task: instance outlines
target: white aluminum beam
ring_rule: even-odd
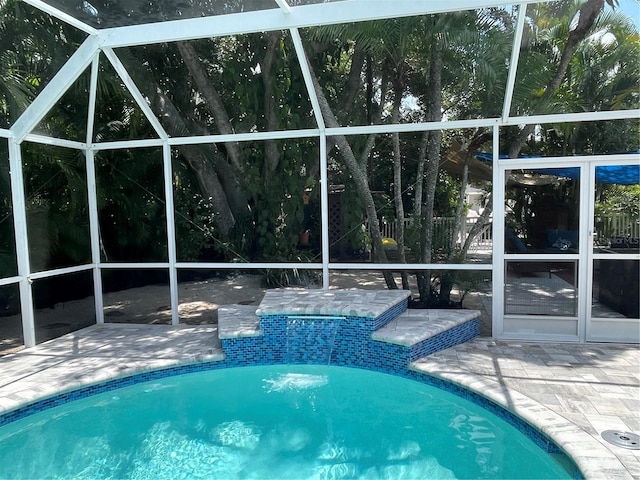
[[[94,143],[91,145],[91,149],[98,151],[103,150],[111,150],[126,149],[139,148],[162,147],[166,141],[166,139],[159,139],[151,139],[129,140]]]
[[[93,269],[93,264],[83,265],[68,267],[61,268],[33,273],[29,275],[30,280],[34,280],[48,278],[56,276],[63,275],[85,271]]]
[[[98,31],[93,27],[62,11],[41,0],[22,0],[23,2],[31,5],[47,13],[52,16],[69,24],[91,35],[95,35]]]
[[[170,146],[192,145],[218,143],[231,142],[254,142],[268,140],[276,140],[317,137],[321,132],[317,129],[305,129],[303,130],[287,130],[264,132],[258,132],[231,134],[192,136],[186,137],[172,137],[166,140],[162,139],[152,139],[130,140],[97,143],[92,145],[92,148],[99,150],[105,150],[152,147],[155,146],[162,146],[167,140]]]
[[[579,184],[579,217],[578,242],[581,251],[593,252],[593,241],[596,194],[594,186],[596,185],[595,164],[588,162],[583,162],[581,173],[581,180]],[[583,254],[573,265],[577,270],[574,274],[577,281],[577,315],[578,319],[577,332],[580,342],[585,343],[587,335],[587,325],[591,316],[593,295],[586,294],[592,291],[593,271],[593,260]]]
[[[85,141],[87,145],[91,145],[93,142],[93,138],[95,122],[95,111],[96,107],[97,91],[99,68],[99,60],[100,56],[98,51],[92,60],[91,71],[89,97],[89,105],[87,115],[86,136]]]
[[[278,8],[224,15],[178,20],[105,29],[100,31],[105,47],[118,47],[159,43],[267,31],[280,30],[383,19],[442,13],[512,5],[514,1],[488,0],[450,0],[446,2],[403,0],[377,0],[373,3],[369,0],[344,0],[341,1],[291,7],[291,12],[287,13]],[[521,4],[540,3],[540,0],[526,0]]]
[[[493,128],[492,147],[493,156],[492,181],[492,196],[493,210],[492,235],[492,335],[496,339],[503,335],[504,327],[503,321],[504,305],[505,269],[504,260],[504,234],[505,228],[504,224],[505,212],[504,198],[505,192],[505,173],[499,166],[500,138],[500,130],[497,126]]]
[[[499,166],[503,166],[507,168],[520,168],[516,164],[526,162],[528,168],[552,168],[567,162],[575,162],[587,160],[592,161],[600,161],[609,164],[613,162],[618,163],[622,162],[626,164],[633,164],[638,162],[640,155],[636,153],[626,153],[622,154],[605,154],[583,155],[570,155],[563,157],[538,157],[516,158],[508,158],[500,159],[493,162]]]
[[[321,255],[323,267],[322,277],[323,281],[323,289],[328,290],[330,286],[329,268],[328,264],[330,260],[329,219],[328,194],[328,178],[327,171],[328,167],[327,154],[327,142],[326,127],[319,103],[318,97],[314,85],[310,66],[304,48],[301,37],[297,29],[291,29],[290,31],[303,76],[320,134],[319,141],[320,184],[321,216]]]
[[[208,143],[220,143],[232,141],[235,142],[242,142],[246,141],[250,142],[268,140],[274,140],[287,139],[317,137],[320,133],[320,129],[303,129],[299,130],[285,130],[258,132],[198,136],[184,137],[173,137],[168,140],[171,145],[182,145]]]
[[[482,264],[478,263],[460,264],[433,264],[411,263],[404,264],[394,263],[383,264],[369,263],[335,263],[327,262],[327,268],[334,270],[421,270],[427,269],[446,270],[456,269],[461,270],[470,270],[491,271],[492,265],[489,263]],[[325,268],[324,263],[294,263],[290,262],[282,263],[234,263],[212,262],[176,262],[176,268],[181,269],[209,269],[232,270],[289,269],[295,268],[298,269],[319,270]],[[144,267],[149,264],[127,264],[127,268]],[[118,264],[102,264],[102,268],[111,268]]]
[[[503,125],[549,124],[552,123],[567,123],[593,121],[618,120],[623,119],[640,119],[640,109],[633,109],[629,110],[618,110],[557,114],[534,115],[528,116],[510,117],[499,124]]]
[[[310,67],[307,61],[306,53],[298,30],[296,29],[291,29],[290,32],[291,36],[301,69],[309,98],[312,106],[315,119],[320,131],[326,130],[318,99],[313,84]]]
[[[5,286],[19,283],[21,279],[21,277],[17,276],[12,276],[14,277],[10,277],[0,278],[0,286]]]
[[[99,39],[94,36],[90,36],[83,43],[62,67],[18,119],[11,129],[19,143],[23,141],[24,137],[35,128],[42,119],[84,71],[92,61],[98,49]]]
[[[452,130],[459,129],[532,124],[572,123],[629,119],[640,119],[640,110],[618,110],[614,111],[585,112],[562,114],[510,117],[504,121],[499,118],[445,121],[437,122],[423,122],[404,124],[381,124],[350,127],[327,128],[324,132],[326,136],[339,135],[357,135],[418,132],[433,130]],[[285,139],[319,137],[322,129],[305,129],[303,130],[286,130],[280,131],[182,137],[173,137],[168,139],[168,143],[172,146],[230,142],[259,141],[274,139]],[[92,148],[96,150],[107,150],[150,147],[163,145],[164,139],[143,139],[92,144]],[[36,142],[64,145],[48,137],[37,136],[30,134],[27,139]],[[83,148],[83,143],[60,140],[66,146],[73,148]]]
[[[24,141],[67,148],[79,150],[82,150],[86,148],[86,145],[82,142],[51,137],[43,135],[37,134],[28,134],[23,138],[23,142]]]
[[[375,134],[402,133],[426,131],[439,130],[446,130],[472,128],[492,127],[499,124],[499,118],[488,118],[486,119],[456,120],[450,121],[426,122],[421,122],[401,124],[382,124],[329,128],[326,129],[327,136],[338,135],[362,135]]]
[[[154,112],[151,109],[146,99],[137,87],[129,75],[127,70],[115,53],[109,48],[103,48],[103,52],[110,62],[122,80],[132,96],[160,138],[165,140],[170,138],[160,123]]]
[[[176,262],[176,268],[185,269],[210,269],[233,270],[250,270],[273,269],[302,269],[317,270],[323,267],[322,263],[302,263],[288,262],[278,263],[274,262],[268,263],[240,263],[218,262]]]
[[[161,269],[166,270],[169,266],[169,262],[149,262],[145,263],[127,262],[115,263],[101,262],[99,266],[102,269]]]
[[[384,270],[390,270],[394,271],[403,270],[443,270],[488,271],[492,271],[492,266],[490,263],[482,264],[478,263],[458,264],[411,263],[389,263],[385,264],[373,263],[329,263],[330,270],[373,270],[377,271]]]
[[[518,66],[525,21],[527,6],[526,4],[520,4],[518,7],[518,13],[516,27],[513,40],[507,83],[505,91],[505,96],[503,105],[502,120],[504,121],[509,117],[512,101],[514,88]]]
[[[568,123],[619,120],[626,119],[640,119],[640,110],[616,110],[612,111],[587,112],[511,117],[505,120],[497,118],[435,122],[423,122],[404,124],[381,124],[334,128],[325,130],[326,135],[361,135],[374,133],[378,134],[415,132],[433,130],[450,130],[468,128],[494,127],[495,125],[506,126],[534,124]],[[180,137],[172,137],[167,140],[171,146],[189,145],[213,143],[235,142],[306,138],[320,136],[320,129],[304,129],[302,130],[286,130],[266,132],[256,132],[233,134]],[[165,139],[151,139],[129,140],[109,142],[103,142],[91,145],[94,150],[107,150],[155,147],[164,145]],[[23,140],[77,149],[85,149],[85,144],[80,142],[55,138],[34,134],[28,134]],[[13,137],[13,132],[7,131],[6,137]],[[0,136],[4,136],[0,130]]]

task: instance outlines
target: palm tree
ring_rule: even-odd
[[[531,17],[532,21],[530,32],[532,39],[531,47],[534,53],[529,57],[532,61],[521,69],[519,77],[520,81],[514,93],[514,105],[522,115],[536,111],[548,111],[561,91],[561,85],[565,78],[572,60],[579,46],[592,35],[601,35],[602,31],[598,27],[598,19],[604,10],[605,0],[588,0],[584,3],[560,2],[555,5],[538,4]],[[509,147],[509,158],[516,158],[535,128],[532,123],[523,127],[511,141]],[[614,6],[615,1],[607,0],[610,5]]]

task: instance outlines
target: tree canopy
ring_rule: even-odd
[[[493,117],[501,115],[517,13],[504,7],[307,29],[302,31],[305,59],[298,58],[289,31],[275,31],[115,49],[115,53],[164,129],[173,137],[316,128],[316,122],[299,61],[308,62],[324,120],[328,127],[425,122]],[[302,135],[294,139],[212,142],[171,148],[178,260],[247,262],[272,261],[312,261],[320,255],[320,228],[319,204],[319,139]],[[476,153],[491,151],[491,132],[484,128],[451,131],[433,130],[408,134],[379,134],[330,137],[328,142],[330,186],[345,186],[336,201],[343,205],[339,241],[346,239],[354,251],[373,247],[375,261],[388,262],[379,225],[380,216],[413,217],[412,232],[398,231],[398,261],[454,261],[463,246],[437,245],[433,236],[433,217],[463,215],[465,207],[461,196],[468,184],[485,181],[468,168]],[[520,115],[639,107],[640,51],[637,27],[627,18],[598,0],[543,3],[529,6],[511,111]],[[96,164],[101,250],[104,261],[166,261],[166,201],[162,183],[161,148],[98,150]],[[23,161],[30,229],[43,232],[30,248],[42,269],[87,262],[90,255],[84,154],[75,150],[24,143]],[[0,5],[0,126],[9,127],[84,39],[86,35],[21,2],[5,0]],[[521,153],[547,155],[619,152],[637,148],[638,122],[622,121],[612,124],[605,122],[552,125],[536,136],[532,126],[506,128],[499,148],[513,157]],[[91,143],[153,138],[158,134],[127,89],[111,57],[100,55],[96,108]],[[38,131],[57,138],[84,141],[87,135],[90,71],[79,78],[38,127]],[[7,277],[15,272],[11,210],[6,162],[0,166],[0,227],[2,234],[0,273]],[[431,277],[420,277],[421,294],[429,296]],[[301,244],[300,235],[308,230],[311,242]]]

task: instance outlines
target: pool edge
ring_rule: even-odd
[[[500,410],[515,417],[526,426],[536,430],[543,436],[552,441],[575,465],[581,475],[576,478],[601,478],[603,457],[598,456],[596,465],[593,457],[586,457],[581,454],[585,445],[590,452],[597,448],[607,452],[612,461],[618,462],[611,468],[620,467],[618,459],[595,439],[578,427],[534,400],[512,389],[508,389],[508,396],[519,401],[513,409],[505,399],[505,390],[496,382],[474,374],[462,373],[426,371],[412,366],[403,374],[356,365],[335,365],[344,367],[375,371],[406,378],[423,383],[434,383],[416,377],[416,374],[437,379],[452,387],[443,389],[455,395],[460,395],[456,387],[470,392],[471,396],[461,395],[484,409],[488,407],[473,397],[483,398]],[[221,369],[251,367],[259,364],[248,363],[244,365],[229,365],[223,360],[206,360],[181,362],[154,368],[143,368],[110,378],[73,387],[26,402],[9,410],[0,411],[0,427],[42,411],[72,401],[136,384],[184,374]],[[538,423],[542,414],[546,422],[553,418],[554,422],[553,428]],[[524,429],[518,428],[543,450],[543,446]],[[286,363],[274,362],[273,365],[287,365]]]

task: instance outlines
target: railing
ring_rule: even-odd
[[[638,218],[626,213],[618,213],[605,216],[596,216],[595,221],[596,231],[597,237],[596,241],[600,244],[605,244],[613,237],[623,237],[640,238],[640,218]]]
[[[597,216],[595,220],[597,236],[596,242],[605,244],[613,237],[621,237],[640,238],[640,219],[625,213],[618,213],[605,216]],[[433,245],[448,245],[455,227],[455,217],[434,217]],[[492,229],[490,223],[476,236],[471,244],[470,250],[481,248],[486,249],[492,247]],[[383,237],[396,239],[397,225],[397,220],[389,220],[382,217],[380,224],[381,232]],[[462,245],[471,229],[479,217],[467,217],[463,225],[462,232],[456,240],[457,245]],[[405,231],[412,226],[413,220],[410,216],[404,219]]]
[[[432,240],[434,245],[448,245],[455,229],[456,217],[437,217],[433,219],[433,235]],[[492,244],[492,232],[491,225],[487,225],[474,239],[470,248],[490,248]],[[383,217],[380,223],[381,232],[383,237],[396,239],[398,221],[394,220],[389,220]],[[469,232],[478,219],[477,217],[467,217],[463,225],[462,231],[457,240],[457,244],[462,245]],[[405,231],[412,226],[413,220],[410,216],[404,219],[404,225]]]

